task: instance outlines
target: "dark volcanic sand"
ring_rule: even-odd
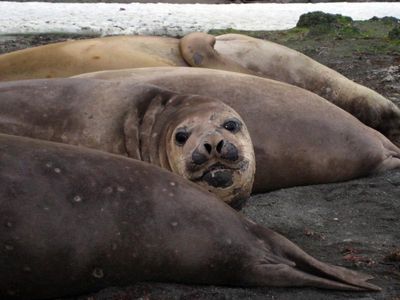
[[[255,221],[281,233],[299,245],[310,254],[324,261],[343,266],[374,275],[373,282],[382,287],[383,291],[379,293],[355,293],[328,291],[309,288],[236,288],[205,286],[195,286],[159,283],[140,283],[126,288],[109,288],[94,294],[69,299],[89,300],[150,299],[305,299],[379,299],[400,300],[400,253],[394,256],[395,251],[400,251],[400,171],[392,171],[381,175],[342,183],[290,188],[251,197],[242,212]],[[330,47],[314,47],[309,51],[303,51],[315,59],[343,73],[350,78],[376,90],[400,105],[400,58],[397,54],[389,55],[376,55],[368,53],[355,53],[344,58],[335,54],[334,45]],[[71,36],[48,36],[27,36],[0,38],[0,53],[65,39]]]

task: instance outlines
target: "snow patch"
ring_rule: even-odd
[[[132,3],[128,4],[112,3],[55,3],[33,2],[6,2],[0,1],[0,34],[54,33],[59,32],[81,34],[95,34],[108,35],[127,34],[180,36],[195,31],[207,31],[211,29],[218,29],[233,28],[247,30],[279,30],[291,28],[295,26],[301,14],[312,11],[321,11],[349,16],[356,20],[362,20],[369,19],[374,16],[380,17],[389,16],[400,18],[400,3],[389,2],[381,3],[339,3],[265,4],[237,4],[219,5],[197,4],[152,4]]]

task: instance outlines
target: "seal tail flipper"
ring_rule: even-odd
[[[396,105],[394,103],[390,103],[387,109],[389,116],[383,120],[383,126],[387,127],[385,131],[383,133],[390,141],[400,149],[400,108]]]
[[[356,285],[343,282],[307,273],[296,268],[283,264],[262,264],[256,267],[256,273],[260,279],[257,283],[257,285],[279,286],[283,287],[288,286],[307,286],[328,289],[355,291],[380,291],[380,288],[372,284],[365,282],[361,285]]]
[[[257,266],[257,272],[265,273],[266,286],[276,279],[279,285],[284,284],[287,286],[312,286],[321,288],[362,291],[381,291],[379,287],[366,281],[374,277],[344,268],[321,262],[307,254],[296,245],[281,235],[249,221],[251,224],[251,231],[264,242],[266,249],[265,258],[261,260],[268,263],[262,263]],[[291,261],[295,265],[284,263],[274,263],[277,256],[285,260]],[[268,259],[272,254],[273,260]]]
[[[393,143],[397,148],[397,152],[400,153],[400,108],[394,103],[389,100],[378,94],[382,99],[377,99],[376,103],[374,103],[368,106],[364,105],[361,110],[360,115],[354,114],[355,116],[368,126],[369,126],[381,133]],[[369,124],[362,119],[363,117],[368,120],[371,119],[373,120],[372,124]]]
[[[193,67],[199,67],[229,71],[253,75],[256,75],[256,73],[244,67],[238,63],[222,55],[215,50],[214,47],[216,41],[215,37],[209,34],[199,32],[195,32],[187,35],[180,39],[179,43],[179,47],[182,58],[186,61],[186,63]]]
[[[395,144],[395,142],[390,140],[381,133],[372,129],[371,129],[377,137],[381,141],[383,150],[384,156],[381,163],[371,172],[372,174],[379,173],[389,170],[398,169],[400,168],[400,150],[399,145]],[[400,133],[397,138],[400,139]],[[392,138],[396,139],[393,135]]]

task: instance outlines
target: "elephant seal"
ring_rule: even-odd
[[[26,79],[65,77],[91,72],[106,70],[145,67],[178,66],[186,67],[191,66],[225,70],[265,77],[281,81],[298,86],[316,93],[357,117],[362,122],[382,133],[400,147],[400,109],[390,101],[377,93],[348,79],[331,69],[294,50],[271,42],[242,35],[234,34],[223,35],[215,37],[204,33],[191,33],[180,40],[172,38],[141,36],[118,36],[56,43],[48,45],[26,49],[0,55],[0,81]]]
[[[200,67],[225,70],[250,74],[285,82],[311,91],[326,99],[357,117],[363,123],[381,132],[400,147],[400,109],[392,102],[376,92],[366,87],[356,83],[337,72],[321,64],[307,56],[299,52],[278,44],[269,41],[238,34],[226,34],[215,37],[205,33],[196,32],[187,35],[180,40],[180,48],[182,56],[188,64],[194,67]]]
[[[139,82],[153,84],[180,93],[194,93],[222,100],[240,114],[247,126],[254,145],[257,166],[253,192],[261,192],[285,187],[342,181],[364,176],[386,170],[400,167],[400,150],[379,132],[365,125],[348,113],[315,94],[300,88],[280,82],[258,77],[225,71],[195,68],[168,68],[147,68],[93,73],[79,76],[81,79],[88,78],[117,81],[134,84]]]
[[[323,288],[362,291],[380,289],[376,286],[365,281],[372,277],[323,263],[313,258],[282,236],[243,217],[213,195],[177,175],[147,163],[85,148],[0,134],[0,214],[2,222],[0,229],[0,298],[39,299],[54,298],[92,292],[109,286],[126,285],[139,281],[158,281],[239,286],[311,286]]]
[[[62,42],[20,50],[0,55],[0,81],[11,80],[42,78],[67,77],[83,73],[115,69],[145,67],[168,66],[187,66],[186,62],[181,58],[178,45],[179,39],[163,37],[139,36],[114,36],[109,37]]]
[[[55,79],[8,82],[0,84],[0,132],[10,134],[30,137],[82,146],[127,156],[154,164],[176,173],[187,179],[193,181],[219,196],[223,200],[238,208],[251,193],[255,170],[255,162],[253,146],[245,123],[235,111],[220,101],[208,97],[191,95],[179,95],[162,88],[146,84],[125,84],[87,79]]]

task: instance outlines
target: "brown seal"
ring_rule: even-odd
[[[278,44],[269,41],[238,34],[226,34],[215,37],[209,34],[196,32],[189,34],[180,40],[180,48],[182,56],[190,66],[225,70],[256,75],[292,84],[313,92],[326,99],[357,117],[363,123],[381,132],[396,144],[400,146],[400,109],[392,102],[376,92],[366,87],[356,83],[337,72],[321,64],[307,56],[299,52]]]
[[[0,55],[0,81],[12,80],[63,77],[67,77],[83,73],[105,70],[128,68],[165,66],[187,66],[186,62],[181,58],[178,46],[179,40],[175,38],[143,36],[116,36],[100,38],[71,41],[57,43],[20,50]]]
[[[93,73],[80,76],[82,78],[94,78],[111,80],[134,84],[140,82],[150,83],[180,93],[194,93],[222,100],[238,112],[246,124],[253,142],[256,158],[256,175],[253,191],[264,192],[273,189],[301,185],[342,181],[386,170],[400,167],[400,150],[379,132],[365,125],[348,113],[315,94],[300,88],[280,82],[253,76],[231,72],[196,68],[168,68],[147,68]]]
[[[24,79],[66,77],[84,73],[105,70],[147,67],[176,66],[188,66],[212,68],[250,74],[274,79],[296,85],[316,93],[352,114],[369,126],[381,132],[396,144],[400,146],[400,110],[392,102],[375,92],[350,80],[331,69],[292,49],[267,41],[236,34],[221,35],[216,37],[203,33],[191,33],[180,40],[166,37],[132,36],[119,36],[64,42],[26,49],[0,55],[0,81]]]
[[[220,101],[208,97],[191,95],[180,95],[155,86],[143,84],[136,85],[85,79],[64,79],[5,82],[0,85],[0,132],[83,146],[123,155],[152,163],[174,172],[206,188],[237,208],[250,195],[255,171],[255,162],[253,146],[245,123],[235,111]]]
[[[238,286],[312,286],[322,288],[361,291],[380,289],[376,286],[365,281],[372,277],[323,263],[313,258],[282,236],[243,217],[213,195],[177,175],[146,163],[90,149],[0,134],[0,215],[2,223],[0,227],[0,298],[38,299],[62,297],[92,292],[106,287],[128,285],[138,281],[156,281]]]

